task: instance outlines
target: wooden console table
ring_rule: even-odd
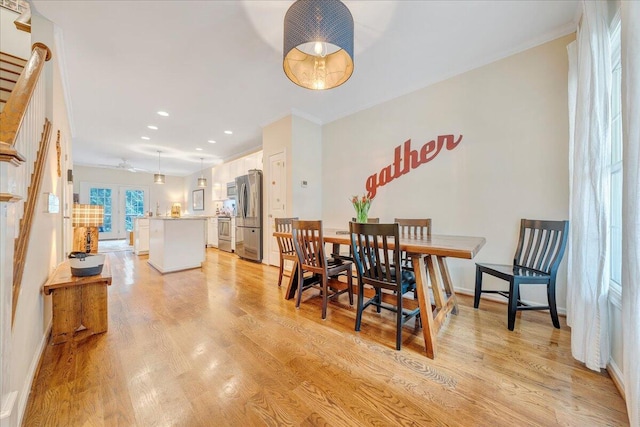
[[[72,276],[68,260],[61,263],[44,286],[45,295],[53,294],[53,298],[52,343],[57,344],[65,342],[71,339],[81,339],[94,334],[106,332],[108,324],[107,287],[112,281],[108,256],[106,257],[101,275],[80,277]]]

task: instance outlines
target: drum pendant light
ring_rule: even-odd
[[[165,182],[165,175],[161,174],[160,163],[160,155],[161,151],[158,150],[158,173],[154,174],[154,183],[157,184],[164,184]]]
[[[198,187],[203,188],[207,187],[207,182],[206,178],[203,177],[203,158],[201,158],[201,175],[199,179],[198,177],[197,185]]]
[[[353,59],[354,35],[354,21],[349,9],[340,0],[297,0],[287,11],[284,22],[284,40],[283,63],[284,72],[291,81],[300,86],[314,90],[324,90],[336,87],[347,81],[353,73],[354,65]]]

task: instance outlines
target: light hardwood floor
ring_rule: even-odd
[[[109,289],[109,332],[78,342],[46,347],[26,410],[24,426],[141,426],[358,425],[541,426],[564,425],[577,426],[628,425],[624,402],[607,373],[593,373],[571,358],[569,328],[554,329],[546,312],[519,312],[514,333],[506,329],[506,305],[483,301],[478,311],[473,309],[471,297],[460,296],[460,313],[450,318],[439,333],[439,352],[435,360],[426,359],[421,333],[415,333],[413,323],[404,326],[402,351],[395,350],[393,313],[366,313],[361,333],[354,332],[355,309],[349,306],[347,294],[329,305],[328,318],[321,321],[321,300],[309,295],[297,311],[294,302],[282,299],[287,286],[277,287],[277,268],[241,261],[236,256],[208,248],[204,269],[161,275],[146,264],[147,257],[137,257],[129,251],[109,253],[114,283]]]

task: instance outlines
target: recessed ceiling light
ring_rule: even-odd
[[[169,113],[164,111],[158,111],[157,114],[164,117],[168,117],[169,115]]]
[[[196,148],[197,151],[201,151],[204,149],[200,148]]]
[[[231,132],[233,131],[227,130],[223,132],[226,133],[224,134],[230,135],[234,132]]]
[[[158,127],[153,125],[148,125],[147,127],[150,129],[154,130],[158,130]]]
[[[217,142],[214,140],[208,140],[209,143],[214,144]]]
[[[146,140],[150,140],[150,137],[144,136],[142,136],[141,139]]]

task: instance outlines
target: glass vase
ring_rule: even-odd
[[[356,212],[356,222],[359,223],[367,223],[368,219],[368,210],[363,209]]]

